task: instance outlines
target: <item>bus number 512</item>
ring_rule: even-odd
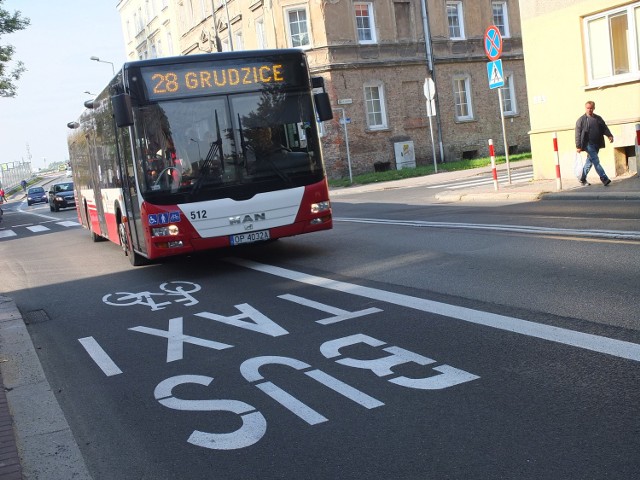
[[[191,211],[190,214],[190,218],[193,220],[206,219],[207,217],[207,211],[205,210],[200,210],[198,211]]]

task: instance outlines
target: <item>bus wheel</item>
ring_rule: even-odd
[[[127,234],[126,225],[122,222],[118,222],[118,229],[121,246],[124,253],[128,258],[132,266],[141,266],[146,263],[146,259],[134,251],[130,247],[129,238]]]
[[[101,237],[94,232],[93,231],[91,226],[89,223],[89,229],[90,237],[93,242],[99,242],[101,239]]]
[[[101,237],[93,232],[91,224],[91,221],[88,212],[88,208],[85,203],[84,212],[85,210],[85,217],[87,221],[87,224],[91,240],[94,242],[96,242],[100,241]]]

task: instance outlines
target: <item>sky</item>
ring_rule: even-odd
[[[77,120],[84,108],[82,103],[94,97],[83,92],[99,93],[113,77],[111,64],[89,60],[92,55],[113,63],[117,72],[126,59],[124,40],[116,0],[91,0],[86,2],[42,0],[5,0],[0,7],[12,13],[17,10],[32,21],[25,30],[0,36],[0,45],[12,44],[15,48],[13,59],[23,61],[27,70],[17,82],[17,96],[13,98],[0,97],[0,163],[28,161],[27,143],[31,154],[32,170],[36,171],[54,162],[67,161],[69,157],[67,147],[67,123]]]

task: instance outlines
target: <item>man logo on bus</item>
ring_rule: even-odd
[[[229,217],[229,221],[231,225],[235,225],[254,222],[266,220],[266,213],[260,213],[258,214],[244,215],[244,217],[238,216],[233,217]]]

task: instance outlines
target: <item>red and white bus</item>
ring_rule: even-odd
[[[322,77],[311,79],[305,54],[298,50],[265,50],[221,53],[144,60],[126,63],[109,84],[94,100],[85,103],[86,109],[77,122],[71,122],[68,142],[76,194],[79,220],[95,241],[104,238],[120,245],[134,266],[153,259],[319,231],[332,228],[332,215],[317,123],[331,118],[331,110]]]

